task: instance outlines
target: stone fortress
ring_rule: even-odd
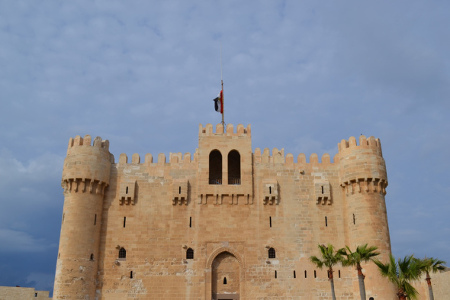
[[[381,253],[379,259],[386,260],[391,249],[385,201],[387,175],[379,138],[360,136],[358,141],[353,137],[338,143],[338,152],[332,160],[327,153],[320,160],[314,153],[308,159],[301,153],[297,158],[278,149],[252,150],[250,126],[217,125],[215,129],[209,124],[199,127],[199,145],[194,154],[170,153],[168,161],[163,153],[155,159],[150,153],[142,160],[138,154],[132,155],[130,162],[126,154],[121,154],[117,163],[109,150],[109,141],[96,137],[93,142],[90,136],[70,138],[62,179],[64,203],[53,299],[295,299],[332,299],[326,269],[317,269],[309,260],[310,255],[319,255],[318,244],[332,244],[338,248],[348,245],[353,249],[365,243],[377,246]],[[364,264],[367,298],[396,299],[394,287],[382,277],[374,264]],[[337,299],[359,299],[357,272],[354,268],[336,266],[334,274]]]

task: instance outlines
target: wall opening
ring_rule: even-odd
[[[209,184],[221,185],[222,183],[222,157],[221,153],[217,150],[212,150],[209,156]]]
[[[270,215],[269,219],[270,227],[272,227],[272,219]]]
[[[97,214],[95,214],[94,219],[94,225],[96,225],[97,218]]]
[[[192,217],[190,217],[189,224],[190,229],[192,226]]]
[[[353,214],[353,223],[355,226],[356,221],[355,214]]]
[[[325,217],[325,226],[327,227],[328,226],[327,217],[326,215]]]
[[[225,251],[217,255],[213,261],[211,267],[211,287],[212,299],[239,299],[240,289],[240,276],[241,276],[239,263],[235,256],[229,252]],[[232,295],[234,297],[229,297]]]
[[[274,274],[275,280],[277,277],[277,272],[276,269]]]
[[[314,278],[317,278],[317,274],[315,269],[314,272]]]
[[[304,277],[307,278],[307,271],[305,269],[304,273]]]
[[[126,226],[126,217],[124,217],[123,222],[123,228],[127,227]]]
[[[94,259],[94,254],[91,254],[90,256],[90,260],[93,261]]]
[[[194,250],[192,248],[188,248],[186,252],[186,259],[194,259]]]
[[[293,278],[296,278],[296,271],[294,269],[293,274]]]
[[[268,251],[268,258],[276,258],[276,253],[274,248],[270,248]]]
[[[123,259],[126,258],[126,252],[125,248],[121,247],[123,248],[120,248],[119,252],[119,256],[118,257]]]
[[[241,183],[241,170],[240,155],[238,151],[234,150],[233,150],[229,152],[228,157],[228,184],[231,185],[240,185]]]
[[[133,271],[130,271],[130,279],[134,278],[133,277]]]

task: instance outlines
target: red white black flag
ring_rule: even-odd
[[[221,90],[218,96],[214,99],[213,99],[215,107],[215,110],[220,113],[223,114],[223,90]]]

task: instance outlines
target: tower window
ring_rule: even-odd
[[[234,150],[233,150],[229,152],[228,157],[228,184],[231,185],[240,185],[241,183],[241,170],[240,155],[238,151]]]
[[[269,219],[270,227],[272,227],[272,219],[270,215]]]
[[[268,258],[276,258],[276,253],[274,248],[270,248],[268,251]]]
[[[179,194],[181,194],[181,186],[179,186]]]
[[[270,186],[269,186],[269,193],[270,195],[272,191],[272,187]]]
[[[120,247],[119,254],[119,258],[126,258],[126,250],[122,247],[121,249]]]
[[[126,194],[128,194],[128,187],[126,187]]]
[[[341,278],[341,272],[342,271],[338,270],[338,277]]]
[[[94,254],[91,254],[90,256],[90,260],[93,261],[94,259]]]
[[[293,278],[296,278],[296,271],[294,269],[293,274]]]
[[[314,278],[317,278],[317,274],[315,269],[314,272]]]
[[[307,278],[307,271],[305,269],[304,274],[305,278]]]
[[[209,156],[209,184],[215,184],[219,185],[222,184],[222,157],[221,153],[217,150],[212,150]]]
[[[192,217],[190,217],[189,224],[190,229],[192,226]]]
[[[275,278],[277,278],[277,271],[275,269]]]
[[[97,214],[95,214],[94,219],[94,225],[96,225],[97,218]]]
[[[325,215],[325,224],[326,228],[328,224],[327,220],[327,217]]]
[[[186,259],[194,259],[194,250],[192,248],[188,248],[186,252]]]
[[[124,217],[123,222],[123,226],[125,229],[126,225],[126,217]]]
[[[353,214],[353,224],[357,223],[356,222],[355,214]]]
[[[133,277],[133,271],[130,271],[130,279],[134,278]]]
[[[224,277],[223,282],[224,285],[227,284],[227,279],[228,278]]]

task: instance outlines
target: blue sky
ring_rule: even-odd
[[[0,1],[0,201],[0,285],[22,285],[50,291],[53,285],[64,195],[60,186],[63,162],[69,137],[88,134],[110,140],[110,149],[117,159],[121,153],[144,155],[148,153],[194,152],[198,141],[198,124],[220,123],[220,115],[213,111],[213,100],[220,88],[220,44],[222,53],[227,123],[252,125],[253,148],[285,148],[285,153],[329,154],[333,157],[341,139],[362,135],[380,137],[388,170],[389,184],[386,198],[393,253],[399,257],[409,254],[433,256],[450,262],[450,204],[449,198],[450,142],[450,3],[446,1],[421,2],[417,1],[83,1],[6,1]]]

